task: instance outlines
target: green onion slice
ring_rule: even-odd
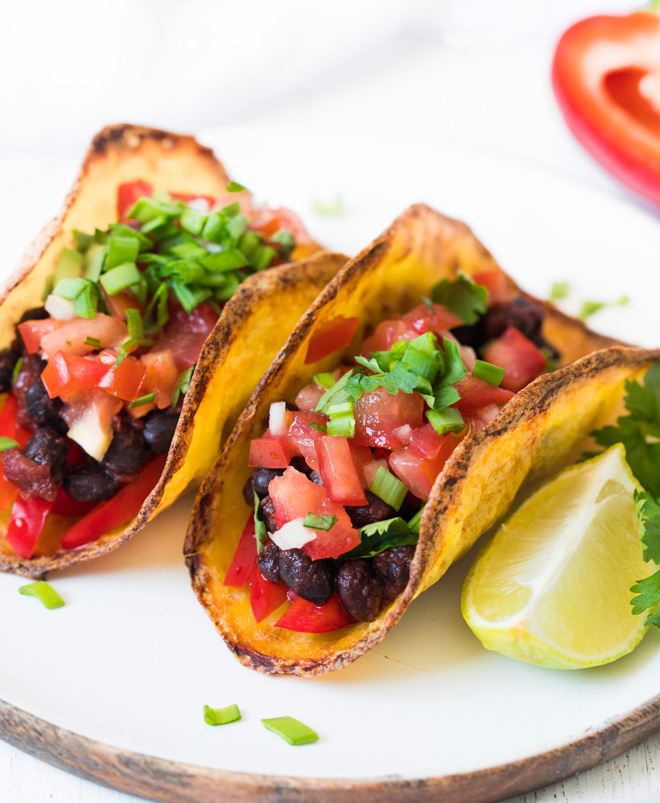
[[[369,489],[373,493],[393,508],[398,511],[408,491],[406,485],[382,466],[380,466]]]
[[[338,519],[333,515],[319,515],[309,512],[306,516],[303,522],[304,527],[317,530],[328,531],[335,525]]]
[[[448,407],[442,410],[430,410],[426,411],[426,417],[433,427],[437,434],[442,435],[451,432],[457,432],[464,428],[465,424],[461,414],[457,408],[452,407]]]
[[[317,733],[301,722],[291,717],[286,716],[261,720],[265,727],[270,731],[278,735],[291,745],[301,745],[316,742],[319,738]]]
[[[0,452],[10,449],[18,447],[18,443],[14,440],[8,437],[4,436],[0,436]]]
[[[12,386],[15,384],[20,373],[22,368],[24,358],[20,357],[17,361],[14,367],[12,374],[11,380]]]
[[[84,344],[93,348],[97,349],[101,349],[101,342],[99,339],[91,337],[86,337]]]
[[[144,331],[142,318],[139,311],[133,308],[127,308],[125,311],[127,319],[127,326],[129,335],[131,339],[142,339],[144,336]]]
[[[420,509],[407,524],[411,532],[419,535],[421,518],[425,508],[424,504]]]
[[[316,423],[314,422],[309,422],[308,427],[314,430],[327,434],[327,427]]]
[[[335,383],[332,373],[327,372],[313,375],[313,380],[319,385],[327,389],[332,388]]]
[[[111,296],[115,295],[131,286],[140,282],[142,275],[133,262],[126,262],[112,269],[101,275],[100,282],[106,292]]]
[[[237,721],[241,719],[241,713],[236,703],[222,708],[214,709],[207,705],[204,705],[204,721],[208,724],[214,726],[222,725]]]
[[[499,387],[505,374],[505,369],[481,360],[477,359],[473,371],[473,377],[484,380],[495,387]]]
[[[254,504],[254,518],[257,553],[261,551],[268,539],[268,534],[266,524],[261,518],[259,506],[260,501],[257,493],[253,490]]]
[[[550,295],[550,300],[561,300],[566,298],[569,294],[571,287],[570,282],[554,282],[551,288]]]
[[[147,404],[153,403],[156,397],[156,392],[152,392],[133,401],[128,404],[129,409],[134,409]]]
[[[37,597],[48,610],[61,607],[65,605],[64,601],[56,591],[46,581],[38,581],[24,586],[19,587],[19,593],[23,595],[29,595]]]
[[[245,191],[245,187],[239,183],[232,180],[226,187],[226,191],[232,193],[240,192]]]

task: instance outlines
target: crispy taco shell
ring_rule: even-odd
[[[300,260],[250,276],[229,301],[201,353],[188,391],[163,473],[135,519],[104,534],[101,538],[76,550],[57,551],[58,536],[72,525],[72,519],[51,515],[34,556],[28,560],[18,557],[4,538],[10,512],[0,514],[0,570],[35,577],[98,556],[118,547],[164,508],[170,505],[192,481],[201,481],[261,376],[302,314],[347,259],[339,254],[317,253],[320,247],[312,243],[293,253]],[[194,138],[136,126],[120,125],[105,128],[93,140],[74,185],[59,215],[42,230],[19,264],[0,303],[0,346],[8,346],[14,336],[14,325],[23,312],[39,303],[46,278],[53,273],[62,247],[71,245],[73,228],[91,232],[116,219],[117,188],[120,184],[140,179],[171,192],[221,196],[230,180],[211,150],[200,145]]]
[[[298,633],[274,627],[281,610],[256,625],[250,606],[247,589],[225,586],[223,580],[249,512],[240,492],[252,470],[248,467],[249,441],[264,431],[271,402],[284,399],[290,403],[315,372],[331,370],[341,362],[348,350],[331,355],[320,363],[304,364],[310,336],[334,316],[359,316],[361,324],[354,343],[359,344],[369,329],[392,314],[407,311],[441,279],[454,277],[459,268],[469,274],[497,267],[492,257],[464,224],[451,220],[424,206],[411,207],[386,232],[341,271],[307,311],[257,389],[199,493],[190,521],[185,551],[195,593],[227,643],[242,663],[262,672],[313,676],[345,666],[379,642],[399,619],[413,598],[433,583],[506,511],[523,482],[558,467],[575,449],[578,442],[609,413],[621,390],[624,380],[637,374],[657,353],[620,346],[546,304],[545,338],[560,350],[563,364],[576,362],[552,374],[545,374],[516,395],[485,430],[467,435],[454,451],[437,479],[421,521],[420,537],[406,590],[371,623],[360,623],[330,634]]]

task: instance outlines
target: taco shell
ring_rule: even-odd
[[[58,537],[72,525],[74,519],[50,515],[34,556],[29,561],[16,555],[2,535],[6,530],[10,511],[0,514],[0,570],[35,577],[103,554],[118,547],[173,501],[192,483],[202,479],[259,380],[299,318],[346,260],[343,255],[324,253],[314,242],[293,251],[294,262],[252,275],[240,287],[228,303],[200,354],[162,475],[135,519],[104,534],[101,538],[75,550],[57,550]],[[23,257],[0,302],[0,347],[8,347],[14,336],[14,327],[23,312],[39,303],[47,276],[53,274],[62,247],[72,245],[72,230],[93,231],[116,219],[117,186],[140,179],[172,192],[216,196],[223,195],[230,178],[211,150],[200,145],[194,138],[137,126],[117,125],[104,128],[93,140],[79,173],[59,215],[46,225]]]
[[[549,472],[566,462],[586,435],[608,417],[622,392],[624,381],[636,375],[660,353],[631,348],[591,331],[547,303],[543,334],[560,352],[562,369],[536,379],[509,401],[486,429],[468,434],[454,451],[436,481],[421,520],[420,536],[406,590],[370,623],[357,623],[335,633],[317,634],[288,631],[274,626],[282,611],[278,610],[257,625],[251,611],[247,589],[225,586],[223,580],[250,511],[240,493],[252,470],[248,466],[250,440],[265,431],[270,403],[283,399],[292,403],[298,391],[319,371],[331,371],[351,352],[348,348],[312,365],[304,364],[310,337],[335,316],[359,316],[360,324],[354,343],[358,345],[383,318],[411,309],[440,279],[455,277],[459,268],[469,274],[498,268],[493,258],[463,223],[447,218],[425,206],[412,206],[380,237],[340,271],[300,321],[253,396],[197,496],[184,549],[194,591],[227,644],[243,664],[266,673],[311,676],[346,666],[380,641],[397,622],[412,600],[437,580],[505,512],[524,483]],[[514,294],[522,293],[509,279]]]

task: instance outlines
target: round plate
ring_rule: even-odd
[[[227,799],[266,795],[301,799],[344,792],[360,799],[420,799],[443,792],[451,799],[491,800],[542,785],[607,759],[659,728],[657,693],[660,633],[652,631],[632,655],[611,665],[580,672],[560,672],[531,666],[485,651],[460,618],[459,593],[472,556],[460,561],[437,585],[412,604],[399,626],[375,649],[345,670],[316,679],[264,677],[238,665],[192,595],[181,552],[191,498],[184,498],[120,551],[50,578],[68,604],[53,612],[16,592],[25,579],[0,575],[0,698],[0,735],[46,760],[118,788],[161,800],[211,799],[220,782]],[[411,202],[423,201],[467,222],[523,288],[544,297],[555,280],[571,280],[575,302],[630,297],[630,304],[598,312],[593,326],[630,342],[654,346],[654,287],[660,228],[650,214],[565,177],[435,140],[400,138],[359,131],[241,127],[206,132],[200,137],[215,148],[231,175],[272,204],[296,208],[317,240],[352,254],[366,245]],[[8,223],[9,253],[17,255],[49,211],[54,212],[66,189],[59,174],[0,196],[0,214]],[[296,750],[262,728],[261,717],[293,715],[319,731],[320,742]],[[203,722],[202,705],[217,707],[238,703],[243,720],[214,729]],[[312,212],[312,204],[333,205],[340,194],[343,214],[327,217]]]

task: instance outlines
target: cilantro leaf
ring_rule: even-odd
[[[639,595],[632,599],[631,603],[633,606],[633,614],[637,615],[648,609],[653,609],[653,612],[649,616],[646,623],[660,626],[660,612],[655,611],[656,606],[660,603],[660,570],[653,574],[635,583],[630,590]]]
[[[644,560],[660,563],[660,504],[648,493],[635,491],[635,501],[639,526],[640,536],[644,549]]]
[[[400,516],[390,519],[367,525],[361,528],[359,532],[361,543],[350,551],[342,555],[340,559],[370,558],[391,547],[417,544],[419,533],[411,531],[409,526]]]
[[[480,316],[486,313],[488,297],[488,291],[485,287],[478,285],[463,271],[459,270],[456,281],[444,279],[432,288],[431,295],[432,301],[446,307],[452,311],[468,325],[472,325],[478,322]]]

